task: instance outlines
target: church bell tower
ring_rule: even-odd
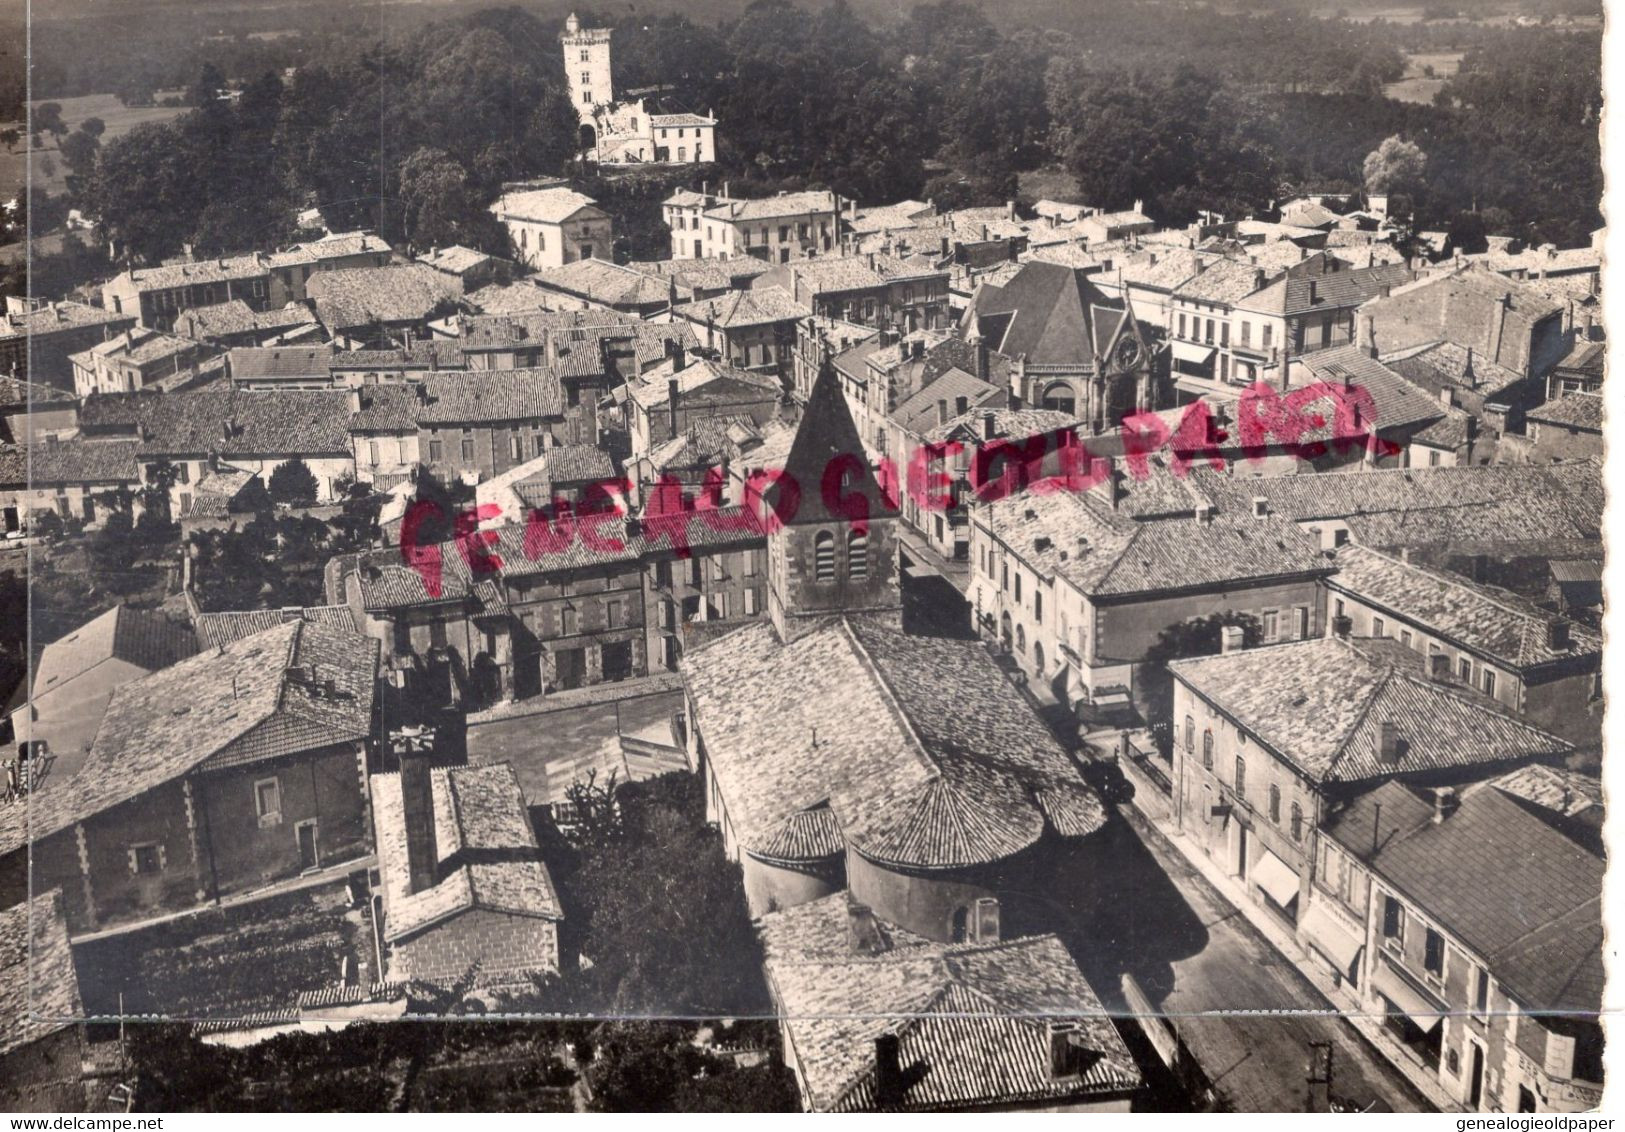
[[[794,490],[799,501],[785,525],[768,536],[769,613],[781,640],[789,642],[821,618],[839,613],[880,613],[900,616],[902,603],[898,572],[898,511],[893,501],[888,500],[871,468],[832,366],[826,362],[816,379],[785,464],[788,481],[776,484],[764,494],[764,504],[777,514],[789,510],[786,494]]]

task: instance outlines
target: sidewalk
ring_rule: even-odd
[[[1351,1001],[1347,992],[1333,985],[1330,976],[1311,958],[1292,933],[1251,900],[1231,876],[1226,875],[1218,865],[1192,845],[1184,833],[1173,828],[1171,821],[1140,806],[1137,791],[1133,809],[1158,836],[1234,906],[1257,932],[1303,976],[1337,1012],[1341,1019],[1352,1027],[1441,1112],[1466,1111],[1461,1104],[1447,1093],[1435,1076],[1424,1068],[1384,1030],[1381,1017],[1364,1012],[1364,1008]]]

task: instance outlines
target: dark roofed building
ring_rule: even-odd
[[[0,1104],[9,1112],[64,1112],[85,1110],[88,1097],[83,1075],[86,1062],[85,1036],[81,1020],[85,1014],[64,915],[62,893],[53,889],[0,910],[0,1039]]]

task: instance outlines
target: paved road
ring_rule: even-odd
[[[1123,973],[1133,974],[1153,1004],[1170,1017],[1227,1107],[1242,1111],[1303,1111],[1306,1094],[1304,1072],[1312,1040],[1334,1043],[1334,1093],[1358,1104],[1401,1111],[1431,1111],[1429,1104],[1351,1026],[1334,1016],[1300,1013],[1329,1010],[1329,1003],[1136,811],[1124,804],[1093,847],[1100,865],[1069,912],[1068,942],[1085,973],[1109,1007],[1124,1008],[1119,989]],[[1288,1011],[1292,1014],[1260,1015],[1260,1011]]]

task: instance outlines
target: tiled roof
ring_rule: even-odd
[[[1352,782],[1405,774],[1514,761],[1568,752],[1571,744],[1518,720],[1488,699],[1389,665],[1339,638],[1267,646],[1226,655],[1178,660],[1169,665],[1176,676],[1313,780]],[[1397,761],[1385,761],[1379,753],[1379,723],[1397,723],[1402,746]]]
[[[385,370],[464,369],[468,368],[463,355],[463,344],[460,340],[424,339],[420,338],[406,346],[387,349],[365,349],[334,351],[331,356],[330,367],[333,371],[350,370]]]
[[[26,313],[6,313],[4,324],[0,324],[0,340],[15,335],[42,336],[56,332],[112,322],[134,323],[134,314],[116,314],[103,308],[69,300],[59,302],[44,304]]]
[[[1289,316],[1354,307],[1380,294],[1384,286],[1397,287],[1412,278],[1409,266],[1399,263],[1367,268],[1353,268],[1326,273],[1287,277],[1267,286],[1245,300],[1246,309],[1284,316]]]
[[[1603,784],[1599,778],[1576,771],[1539,764],[1534,764],[1513,771],[1491,781],[1491,785],[1508,794],[1525,800],[1541,808],[1566,817],[1588,810],[1601,808],[1604,804]]]
[[[879,861],[929,868],[985,863],[1012,855],[1036,841],[1048,826],[1069,837],[1089,833],[1104,821],[1100,803],[1032,710],[1021,699],[1007,695],[992,660],[975,641],[909,637],[880,617],[830,620],[785,645],[768,623],[749,625],[687,654],[684,675],[733,828],[748,853],[781,852],[805,829],[809,812],[827,805],[848,845]],[[834,697],[843,705],[839,714],[827,710]]]
[[[32,687],[34,696],[62,687],[105,660],[117,659],[149,672],[164,668],[194,654],[198,650],[187,627],[171,621],[160,611],[137,609],[120,604],[61,638],[45,646],[35,666]]]
[[[0,852],[22,843],[26,832],[36,840],[194,770],[272,758],[335,743],[362,740],[370,734],[378,651],[377,641],[298,620],[200,654],[118,687],[114,693],[86,761],[73,777],[31,797],[29,805],[0,808]],[[287,671],[297,665],[315,673],[315,684],[290,680]],[[330,697],[322,685],[331,679],[336,688]]]
[[[418,264],[334,269],[315,273],[305,286],[321,322],[331,330],[366,327],[376,323],[419,322],[427,318],[443,305],[454,301],[447,281],[431,269]]]
[[[945,403],[947,412],[952,414],[959,398],[964,397],[970,409],[977,409],[986,404],[1003,404],[1007,398],[1004,390],[954,366],[946,370],[912,396],[898,405],[890,414],[891,419],[913,434],[919,435],[939,424],[938,401]]]
[[[464,302],[472,310],[490,315],[498,315],[539,312],[555,300],[529,280],[522,279],[506,284],[489,284],[465,295]]]
[[[70,362],[91,369],[97,358],[115,358],[141,365],[195,352],[199,347],[192,341],[146,328],[132,327],[117,335],[76,354],[70,355]]]
[[[315,316],[304,305],[292,304],[280,309],[257,313],[240,298],[223,303],[187,309],[177,316],[174,326],[177,335],[199,341],[255,331],[273,330],[315,323]]]
[[[713,126],[717,123],[715,119],[691,113],[676,113],[672,114],[651,115],[650,122],[652,127],[670,127]]]
[[[136,460],[138,447],[135,441],[70,439],[37,444],[26,450],[29,482],[36,484],[98,484],[121,483],[134,484],[140,478]]]
[[[417,261],[439,271],[456,274],[460,274],[479,267],[493,258],[487,254],[475,249],[457,245],[439,248],[417,257]]]
[[[358,632],[353,613],[346,605],[303,607],[260,610],[211,612],[199,612],[194,619],[193,628],[198,648],[207,650],[226,645],[291,621],[301,620],[352,633]]]
[[[1050,577],[1062,576],[1086,594],[1097,598],[1227,586],[1234,583],[1284,577],[1312,577],[1331,571],[1314,541],[1292,524],[1270,516],[1223,513],[1201,520],[1193,515],[1199,499],[1190,501],[1191,517],[1140,520],[1121,508],[1114,511],[1098,492],[1026,493],[1000,500],[980,510],[974,519],[1036,570]]]
[[[1534,276],[1544,272],[1598,272],[1602,263],[1602,253],[1600,249],[1589,246],[1561,249],[1546,245],[1539,247],[1528,247],[1517,253],[1504,249],[1491,249],[1483,253],[1464,256],[1466,260],[1483,264],[1497,273],[1526,272]]]
[[[744,291],[732,291],[717,297],[681,305],[672,312],[699,324],[711,324],[723,329],[761,325],[793,320],[810,314],[811,310],[795,302],[783,288],[767,287]]]
[[[1021,409],[988,408],[970,410],[930,429],[923,438],[934,443],[955,435],[969,433],[975,440],[985,439],[986,418],[992,416],[994,436],[1020,439],[1077,429],[1082,423],[1071,414],[1055,410],[1027,408]]]
[[[1210,258],[1194,250],[1186,248],[1172,248],[1146,251],[1123,259],[1118,266],[1114,276],[1131,286],[1169,291],[1174,291],[1193,278]],[[1104,279],[1111,280],[1114,275],[1106,275]]]
[[[215,384],[195,390],[169,393],[97,394],[87,398],[81,408],[81,426],[86,432],[110,435],[140,435],[139,455],[195,456],[211,452],[226,456],[348,455],[349,395],[343,390],[303,390],[283,389],[251,391]]]
[[[1550,646],[1548,624],[1555,616],[1513,593],[1470,582],[1456,575],[1415,565],[1365,547],[1349,545],[1338,550],[1337,571],[1328,584],[1419,623],[1462,646],[1488,656],[1507,668],[1523,669],[1558,660],[1601,652],[1602,640],[1593,630],[1564,618],[1570,644],[1558,650]]]
[[[0,409],[16,407],[34,407],[45,408],[57,406],[65,407],[76,403],[74,395],[51,386],[14,377],[0,375]]]
[[[385,896],[385,931],[388,941],[395,943],[461,912],[476,908],[557,921],[563,916],[548,870],[543,862],[517,776],[509,763],[430,770],[439,879],[432,887],[411,893],[401,781],[399,773],[374,774],[370,779],[379,862]]]
[[[157,267],[133,269],[118,278],[131,278],[141,291],[155,290],[234,280],[249,279],[267,274],[267,258],[257,253],[242,256],[167,264]]]
[[[553,483],[575,483],[595,481],[611,478],[615,473],[614,464],[607,452],[595,446],[586,444],[557,445],[544,451],[543,456],[548,476]]]
[[[840,893],[760,919],[767,970],[814,1111],[932,1111],[1132,1093],[1142,1080],[1126,1046],[1064,945],[1050,934],[990,944],[935,944],[883,924],[876,925],[891,946],[876,955],[855,954],[847,939],[848,897]],[[876,1096],[875,1039],[885,1034],[897,1035],[901,1065],[919,1069],[899,1099]],[[1056,1077],[1051,1072],[1050,1023],[1074,1025],[1085,1054],[1080,1074]]]
[[[330,346],[309,346],[239,347],[228,351],[232,377],[237,381],[271,378],[329,377],[329,365],[335,355]]]
[[[663,279],[600,259],[579,260],[556,267],[539,270],[528,277],[539,286],[582,296],[609,306],[638,306],[667,303],[670,298],[670,284]]]
[[[550,368],[490,371],[442,372],[428,374],[419,386],[418,422],[425,425],[536,420],[563,417],[565,398],[558,377]]]
[[[378,432],[391,433],[407,433],[416,431],[420,401],[415,385],[381,383],[359,388],[360,409],[350,414],[348,425],[349,431],[356,433]]]
[[[597,209],[596,202],[591,198],[567,188],[557,187],[504,194],[490,209],[500,217],[548,223],[560,223],[585,208]]]
[[[705,216],[736,222],[754,221],[821,212],[836,212],[838,206],[835,194],[828,191],[805,191],[755,199],[739,199],[719,198],[718,203],[706,211]]]
[[[1333,385],[1346,383],[1369,394],[1372,402],[1370,420],[1361,419],[1364,424],[1381,432],[1390,432],[1441,418],[1447,414],[1440,402],[1370,355],[1365,348],[1351,344],[1314,352],[1297,359],[1293,369],[1293,385],[1305,384],[1299,377],[1300,370],[1307,370],[1314,380]],[[1333,439],[1335,418],[1319,430],[1306,430],[1300,442]]]
[[[1604,421],[1604,402],[1600,393],[1577,392],[1543,404],[1527,412],[1527,418],[1538,423],[1555,425],[1601,433]]]
[[[1557,368],[1566,371],[1577,371],[1595,375],[1599,378],[1603,376],[1607,353],[1607,342],[1576,339],[1569,353],[1557,364]]]
[[[1301,523],[1337,518],[1347,522],[1357,541],[1370,546],[1466,545],[1497,541],[1534,543],[1600,539],[1604,498],[1598,461],[1571,461],[1552,465],[1501,465],[1331,472],[1266,478],[1225,476],[1194,470],[1191,478],[1224,509],[1248,510],[1254,497],[1264,497],[1271,512]]]
[[[1176,298],[1195,301],[1225,304],[1233,303],[1262,288],[1267,277],[1266,269],[1245,261],[1221,260],[1210,265],[1178,286],[1174,292]]]
[[[0,911],[0,1058],[45,1037],[85,1017],[71,951],[60,889],[54,889]],[[78,1064],[59,1070],[77,1073]]]
[[[1286,224],[1310,228],[1322,228],[1335,224],[1341,218],[1338,214],[1311,200],[1303,199],[1289,202],[1281,207],[1281,221]]]
[[[683,369],[676,371],[680,401],[688,405],[700,404],[713,406],[740,403],[756,403],[765,399],[777,400],[782,389],[777,380],[708,359],[691,360]],[[645,409],[654,410],[666,404],[669,397],[669,381],[673,375],[673,367],[669,361],[645,373],[642,380],[631,388],[631,398]]]
[[[1491,399],[1502,390],[1523,380],[1522,374],[1478,353],[1470,347],[1446,340],[1388,353],[1380,358],[1384,364],[1424,390],[1437,396],[1443,389],[1471,390]]]
[[[369,253],[387,253],[393,250],[381,237],[369,232],[357,232],[332,233],[318,239],[295,245],[266,257],[271,264],[279,267],[312,264]]]
[[[1407,801],[1408,789],[1397,783],[1388,783],[1358,799],[1329,824],[1327,833],[1352,851],[1427,916],[1464,943],[1526,1010],[1594,1013],[1600,1009],[1603,984],[1603,929],[1600,906],[1605,863],[1495,788],[1481,786],[1466,790],[1455,812],[1435,823],[1430,805]],[[1406,813],[1410,819],[1372,849],[1372,813],[1378,805]]]

